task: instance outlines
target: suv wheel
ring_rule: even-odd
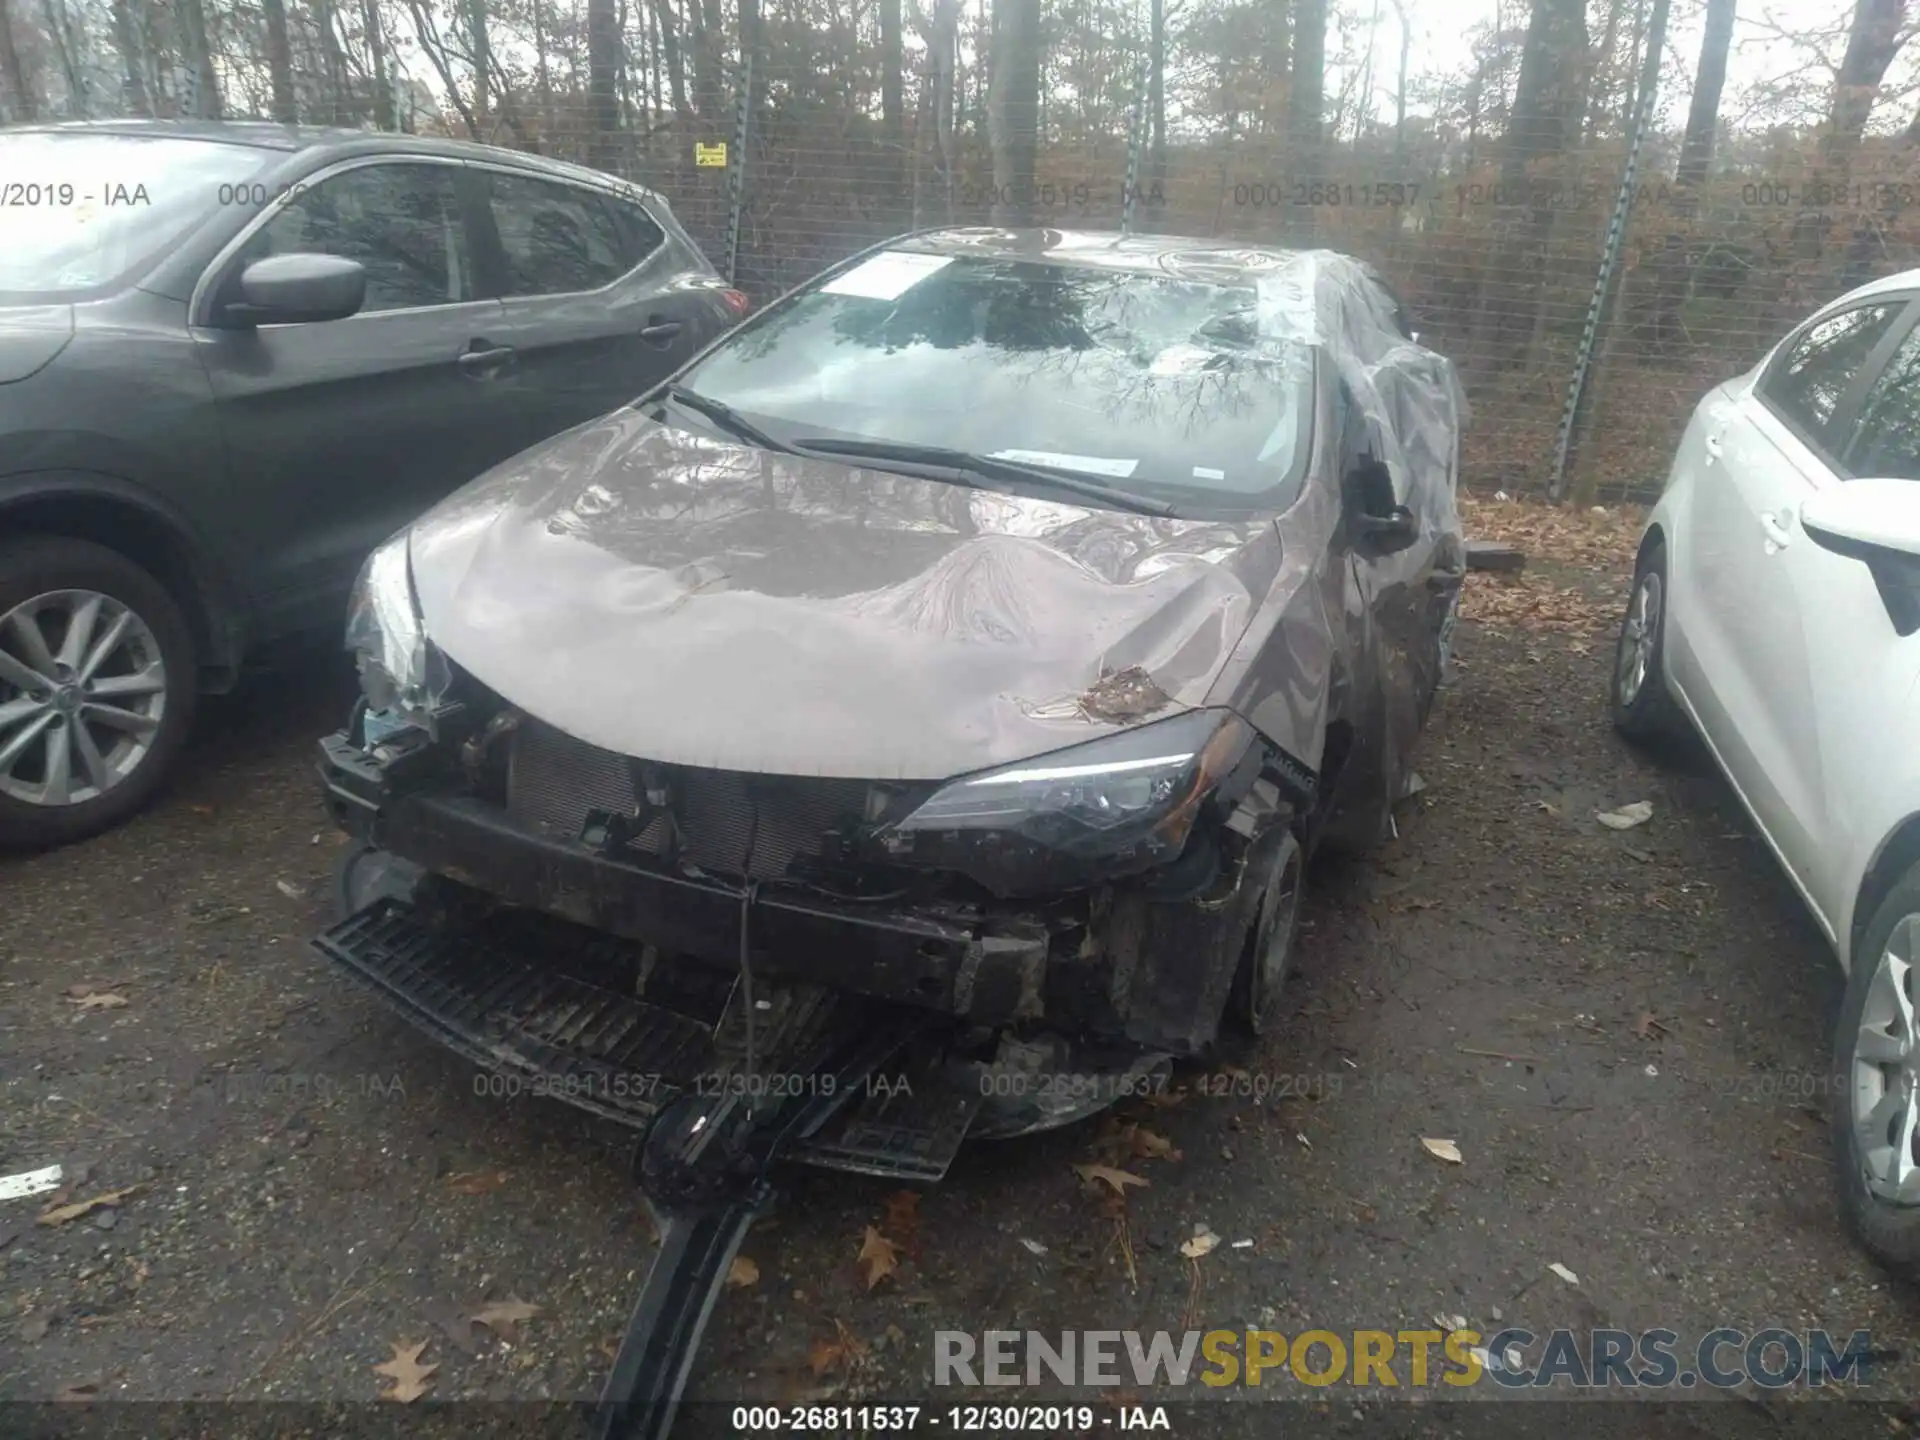
[[[1680,714],[1665,684],[1664,634],[1669,591],[1667,562],[1663,544],[1656,542],[1643,556],[1637,569],[1617,644],[1612,689],[1612,716],[1618,732],[1635,742],[1671,737],[1684,730]]]
[[[1853,962],[1836,1032],[1831,1114],[1837,1180],[1843,1212],[1853,1232],[1883,1262],[1911,1273],[1920,1273],[1920,1038],[1915,1021],[1916,990],[1920,984],[1920,866],[1912,868],[1869,920]]]
[[[1241,1027],[1254,1037],[1263,1036],[1277,1026],[1283,985],[1289,973],[1299,930],[1304,854],[1297,835],[1290,827],[1281,838],[1279,851],[1271,863],[1270,877],[1258,914],[1239,961],[1230,996],[1230,1010]]]
[[[115,826],[142,808],[162,785],[188,732],[198,693],[193,635],[179,606],[154,576],[115,551],[83,540],[31,536],[0,546],[0,848],[41,849],[77,841]]]

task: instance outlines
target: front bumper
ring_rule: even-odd
[[[321,773],[330,810],[347,832],[474,892],[657,948],[663,955],[731,974],[739,971],[743,932],[748,938],[753,975],[785,983],[808,983],[993,1027],[1037,1022],[1057,1031],[1176,1054],[1195,1054],[1214,1038],[1231,984],[1238,937],[1253,918],[1254,887],[1232,884],[1203,903],[1156,901],[1134,888],[1086,896],[1077,916],[1057,905],[838,902],[774,880],[750,888],[670,869],[648,856],[602,848],[518,826],[504,808],[470,793],[457,774],[427,753],[380,759],[339,733],[322,740]]]

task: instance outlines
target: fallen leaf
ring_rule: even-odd
[[[116,993],[96,990],[88,988],[86,993],[77,997],[69,996],[69,1001],[83,1011],[126,1007],[129,1003],[125,996]]]
[[[127,1197],[135,1193],[140,1187],[136,1185],[116,1191],[107,1192],[84,1200],[54,1207],[42,1213],[38,1218],[38,1223],[47,1226],[59,1226],[86,1215],[98,1209],[116,1206]]]
[[[509,1172],[503,1170],[460,1172],[447,1178],[446,1188],[456,1194],[477,1195],[489,1192],[506,1184],[510,1177]]]
[[[470,1317],[473,1323],[484,1325],[504,1339],[513,1339],[517,1326],[541,1313],[541,1306],[515,1300],[489,1302]]]
[[[382,1391],[379,1398],[404,1403],[411,1403],[429,1392],[431,1388],[431,1378],[438,1368],[438,1363],[421,1365],[420,1357],[429,1342],[423,1341],[412,1344],[397,1341],[392,1343],[392,1355],[386,1362],[370,1367],[377,1373],[393,1381],[392,1388]]]
[[[85,1402],[99,1397],[102,1387],[100,1381],[87,1381],[67,1385],[57,1393],[56,1400],[60,1402],[73,1403]]]
[[[837,1331],[833,1338],[816,1340],[809,1350],[809,1366],[816,1377],[822,1376],[832,1369],[844,1367],[866,1353],[867,1347],[843,1322],[836,1318],[833,1322]]]
[[[1132,1155],[1137,1158],[1177,1159],[1180,1155],[1169,1139],[1141,1126],[1130,1127],[1129,1141]]]
[[[1117,1195],[1124,1197],[1128,1186],[1148,1187],[1150,1183],[1146,1179],[1116,1168],[1099,1164],[1077,1164],[1072,1167],[1087,1183],[1104,1183]]]
[[[1182,1255],[1194,1261],[1212,1252],[1219,1245],[1219,1237],[1211,1231],[1195,1235],[1179,1246]]]
[[[1552,1262],[1547,1268],[1558,1277],[1567,1283],[1578,1286],[1579,1282],[1577,1275],[1559,1262]]]
[[[1635,1027],[1637,1035],[1643,1039],[1652,1039],[1655,1031],[1667,1032],[1668,1027],[1661,1023],[1651,1011],[1641,1013]]]
[[[1455,1164],[1463,1164],[1463,1157],[1455,1141],[1451,1139],[1440,1139],[1421,1137],[1421,1143],[1430,1154],[1440,1160]]]
[[[1611,812],[1596,812],[1596,818],[1602,825],[1617,831],[1629,830],[1652,819],[1654,805],[1649,801],[1638,801]]]
[[[730,1266],[726,1283],[731,1286],[743,1288],[755,1286],[759,1281],[760,1273],[757,1264],[751,1258],[744,1256],[737,1256]]]
[[[867,1289],[871,1290],[898,1267],[898,1247],[870,1224],[865,1230],[857,1261],[865,1271]]]
[[[275,881],[276,887],[280,893],[290,899],[301,899],[304,893],[301,888],[283,879]]]

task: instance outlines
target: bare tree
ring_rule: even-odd
[[[45,22],[60,63],[69,105],[77,116],[84,118],[90,114],[90,101],[77,40],[71,28],[63,0],[42,0]]]
[[[1702,44],[1676,178],[1680,187],[1698,188],[1707,178],[1713,152],[1719,117],[1718,113],[1736,15],[1737,0],[1708,0]]]
[[[111,11],[115,43],[122,65],[122,104],[129,114],[144,117],[151,116],[152,110],[144,77],[144,60],[129,0],[112,0]]]
[[[587,0],[588,84],[588,110],[589,124],[588,163],[598,169],[613,172],[620,170],[619,118],[615,81],[620,62],[621,38],[613,0]]]
[[[1031,223],[1040,108],[1040,0],[994,0],[988,112],[994,194],[991,218],[995,224],[1022,225]]]
[[[175,0],[189,61],[195,76],[195,111],[201,118],[218,119],[223,117],[225,108],[218,75],[213,63],[208,25],[201,0]]]
[[[1867,124],[1883,78],[1906,37],[1905,27],[1907,0],[1856,0],[1848,35],[1848,42],[1836,79],[1826,136],[1828,158],[1844,157],[1856,148]]]
[[[391,80],[389,70],[384,25],[380,10],[380,0],[365,0],[364,21],[370,58],[374,124],[384,131],[396,128]]]
[[[39,102],[34,88],[29,82],[14,38],[9,0],[0,0],[0,71],[7,83],[11,104],[16,118],[30,122],[37,117]]]
[[[1533,0],[1522,56],[1519,78],[1503,144],[1502,181],[1512,189],[1524,183],[1531,165],[1540,158],[1562,153],[1577,130],[1578,98],[1587,64],[1587,38],[1583,0]]]
[[[889,193],[885,202],[889,228],[902,228],[900,222],[910,210],[910,180],[908,175],[904,108],[903,27],[901,0],[880,0],[879,12],[882,125],[882,144],[886,153],[882,168]]]
[[[1327,0],[1294,0],[1290,79],[1288,95],[1288,137],[1291,149],[1307,164],[1312,165],[1320,147],[1325,95]]]
[[[284,0],[262,0],[267,36],[267,53],[272,101],[272,118],[284,124],[295,124],[298,118],[296,98],[293,84],[291,53]]]

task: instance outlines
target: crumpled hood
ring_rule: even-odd
[[[75,330],[73,306],[64,304],[0,307],[0,385],[11,384],[31,377],[55,359],[71,340]]]
[[[883,779],[936,779],[1028,757],[1201,704],[1279,568],[1279,538],[1272,524],[1170,520],[985,491],[759,450],[681,432],[626,409],[552,439],[475,481],[419,521],[410,540],[414,583],[428,634],[456,663],[525,712],[602,748],[669,763],[777,773]]]

